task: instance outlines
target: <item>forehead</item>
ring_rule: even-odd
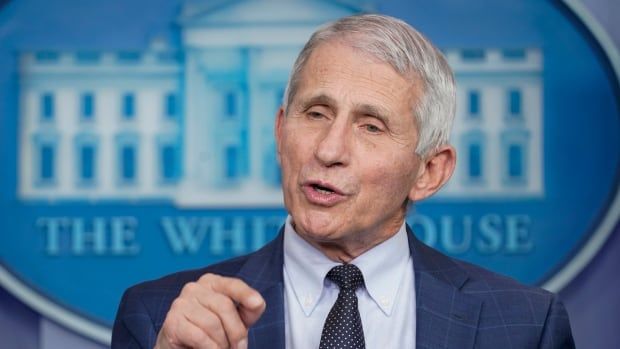
[[[340,41],[333,40],[321,44],[312,51],[300,74],[296,99],[302,99],[312,98],[316,95],[327,95],[340,102],[348,102],[383,109],[392,109],[396,112],[411,111],[419,95],[419,88],[413,79],[409,79],[396,72],[392,66],[352,46]]]

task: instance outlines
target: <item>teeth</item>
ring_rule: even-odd
[[[319,188],[316,189],[316,190],[321,193],[325,194],[329,194],[334,192],[333,191],[325,189]]]
[[[314,187],[317,192],[325,194],[329,194],[333,193],[333,191],[329,189],[316,185]]]

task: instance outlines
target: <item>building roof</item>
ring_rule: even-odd
[[[368,1],[300,0],[227,0],[205,1],[189,0],[184,3],[178,21],[183,26],[203,26],[254,25],[267,24],[272,25],[278,23],[286,24],[299,23],[312,23],[319,24],[339,17],[361,12],[368,12],[373,8]]]

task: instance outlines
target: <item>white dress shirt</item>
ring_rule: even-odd
[[[394,236],[354,259],[351,263],[357,266],[364,276],[365,286],[356,291],[365,340],[367,349],[402,348],[415,348],[416,310],[413,264],[410,254],[406,229],[404,223]],[[340,264],[329,259],[320,251],[298,236],[291,224],[291,216],[286,220],[284,240],[284,292],[286,349],[318,349],[323,326],[329,312],[336,300],[339,292],[338,286],[326,278],[327,271]]]

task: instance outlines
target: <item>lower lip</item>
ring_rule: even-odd
[[[322,192],[310,185],[303,185],[302,189],[308,201],[313,204],[328,207],[333,206],[344,200],[345,200],[346,196],[333,192]]]

